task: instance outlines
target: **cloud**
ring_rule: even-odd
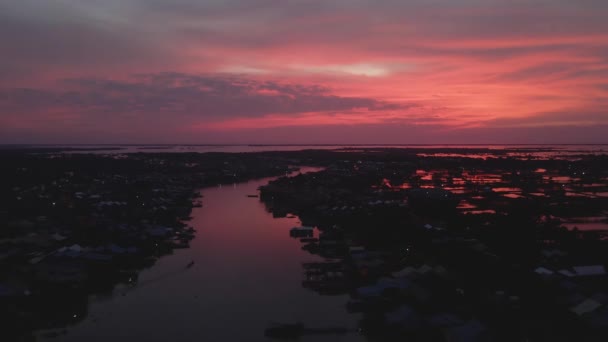
[[[68,0],[54,1],[22,0],[0,2],[0,120],[4,129],[32,136],[80,137],[96,135],[95,139],[111,139],[134,135],[126,127],[137,127],[135,136],[178,135],[186,128],[231,136],[229,131],[268,129],[296,128],[325,131],[323,127],[358,126],[370,128],[380,143],[396,125],[421,130],[438,139],[463,137],[440,130],[463,131],[471,128],[526,130],[531,126],[590,126],[604,124],[608,77],[608,2],[601,0],[408,0],[279,1],[273,0]],[[483,139],[492,138],[481,131],[466,131]],[[368,135],[360,132],[353,139]]]
[[[143,29],[130,22],[86,10],[86,6],[71,6],[64,2],[45,2],[25,0],[17,2],[0,2],[0,54],[2,58],[0,65],[0,85],[7,85],[21,79],[34,81],[48,74],[51,78],[64,77],[70,74],[91,74],[93,69],[97,72],[106,72],[116,68],[136,68],[144,57],[148,67],[153,67],[162,60],[175,59],[176,55],[171,53]]]
[[[581,127],[601,126],[608,125],[608,111],[603,109],[572,109],[553,112],[540,113],[524,117],[512,118],[499,118],[490,120],[485,124],[491,127],[511,128],[532,127],[549,127],[551,126],[572,127],[576,126]],[[608,101],[604,100],[604,104],[599,104],[597,108],[608,108]]]
[[[281,114],[287,120],[300,114],[311,113],[326,115],[357,113],[396,111],[414,107],[414,103],[392,103],[371,98],[338,96],[333,94],[330,88],[313,84],[294,84],[268,80],[261,81],[227,75],[202,75],[164,72],[155,74],[141,74],[122,80],[117,80],[82,78],[65,80],[53,88],[12,88],[0,90],[0,120],[5,126],[15,122],[17,116],[23,122],[63,125],[67,117],[74,124],[96,125],[108,132],[117,129],[122,125],[137,125],[143,123],[152,127],[187,127],[191,125],[203,125],[245,118],[252,119]]]
[[[402,105],[395,104],[364,97],[346,97],[333,95],[329,88],[316,85],[306,85],[282,83],[274,81],[259,81],[232,76],[208,75],[167,73],[138,75],[131,79],[125,80],[90,79],[70,79],[63,82],[69,89],[61,91],[46,89],[10,89],[0,93],[4,110],[23,110],[53,107],[83,112],[100,113],[139,113],[151,115],[163,113],[170,113],[188,116],[213,118],[246,117],[253,117],[276,113],[284,114],[312,112],[347,111],[357,109],[376,110],[399,109]]]

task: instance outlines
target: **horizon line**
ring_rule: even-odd
[[[297,143],[272,143],[268,144],[258,143],[0,143],[0,146],[92,146],[254,146],[344,146],[487,146],[494,145],[517,146],[583,146],[608,145],[608,141],[603,143],[371,143],[367,144],[363,143],[309,143],[305,144]]]

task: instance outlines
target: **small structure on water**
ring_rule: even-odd
[[[314,228],[312,227],[303,226],[301,227],[294,227],[290,229],[290,236],[293,237],[312,237],[314,233]]]

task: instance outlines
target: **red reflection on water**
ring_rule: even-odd
[[[174,255],[161,258],[154,267],[141,273],[137,285],[125,295],[104,302],[94,301],[89,306],[90,315],[83,323],[71,328],[69,334],[59,337],[57,341],[83,341],[95,336],[98,340],[125,341],[170,341],[177,340],[200,341],[265,341],[263,331],[272,322],[303,322],[311,327],[332,325],[355,328],[358,316],[346,313],[345,306],[348,296],[321,296],[301,286],[303,275],[302,263],[321,259],[302,250],[300,240],[289,237],[289,228],[300,224],[297,218],[273,218],[258,198],[246,197],[269,180],[265,179],[246,183],[203,189],[203,206],[193,210],[190,224],[196,228],[197,234],[189,249],[177,250]],[[335,341],[335,336],[320,336],[314,341]],[[360,335],[348,335],[349,340],[364,341]],[[186,267],[192,260],[194,264],[191,268]]]

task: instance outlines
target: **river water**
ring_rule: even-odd
[[[300,224],[297,218],[273,218],[258,198],[246,197],[273,178],[268,178],[238,184],[202,189],[203,207],[193,209],[191,225],[197,229],[197,234],[189,249],[178,250],[173,254],[162,258],[151,268],[140,273],[137,285],[131,288],[117,288],[111,297],[91,298],[87,317],[82,322],[68,328],[66,334],[48,341],[268,341],[263,335],[264,329],[274,322],[285,323],[301,322],[310,327],[340,326],[355,329],[359,316],[347,313],[345,306],[348,296],[322,296],[301,286],[303,278],[302,262],[317,261],[321,259],[302,250],[300,241],[289,237],[289,228]],[[363,337],[354,332],[345,335],[305,336],[301,341],[364,341]],[[185,268],[191,261],[195,262],[194,266]],[[302,171],[315,171],[311,168]]]

